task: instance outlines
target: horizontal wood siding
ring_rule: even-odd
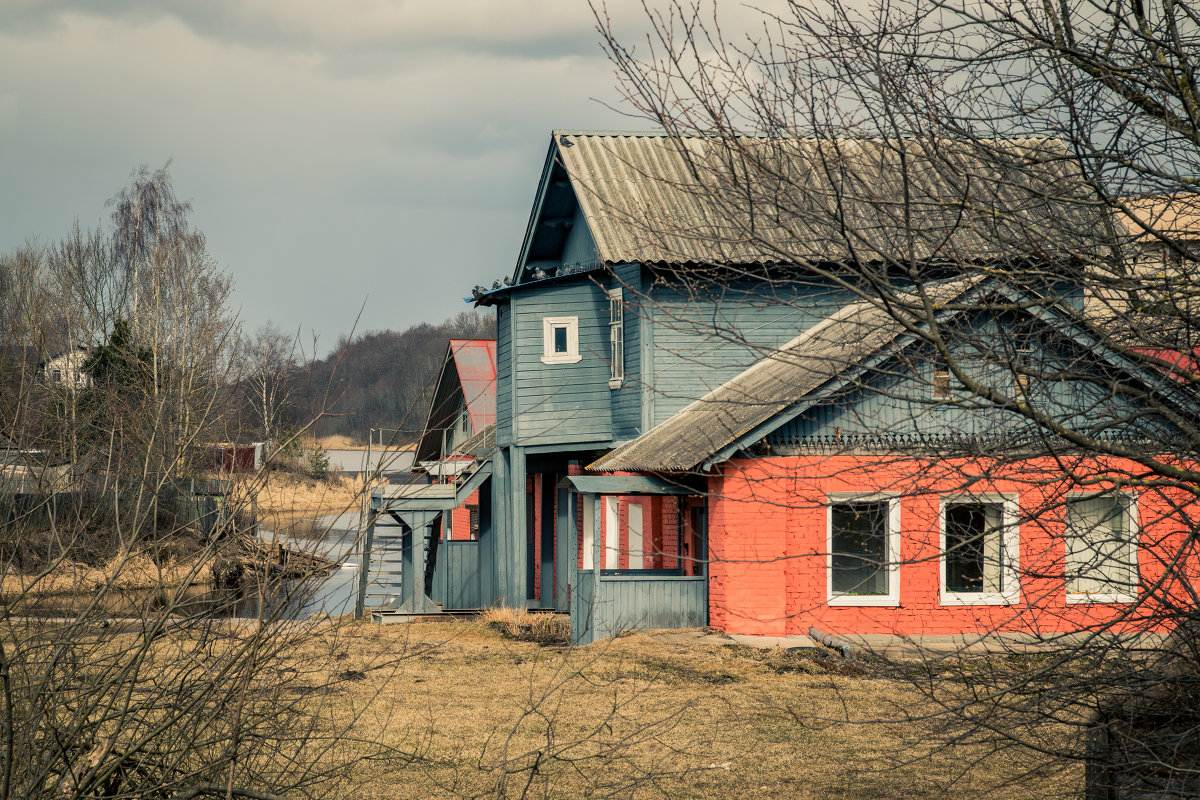
[[[481,587],[480,545],[478,541],[444,541],[439,544],[434,575],[432,600],[443,603],[444,610],[463,609],[475,609],[484,606]]]
[[[708,290],[703,287],[658,286],[653,290],[646,314],[653,329],[653,374],[650,379],[653,396],[653,423],[658,424],[734,376],[855,299],[844,291],[816,285],[790,284],[785,287],[745,286]]]
[[[521,445],[611,440],[609,341],[608,307],[604,289],[586,278],[549,287],[522,297],[515,309],[516,334],[513,349],[514,376],[518,388],[514,419],[515,439]],[[578,317],[580,362],[572,364],[542,364],[544,317]]]
[[[626,630],[636,629],[701,627],[707,625],[707,585],[705,577],[664,576],[602,575],[595,589],[591,610],[590,632],[593,640],[613,637]]]
[[[626,306],[624,314],[624,348],[625,382],[621,388],[612,390],[612,414],[613,438],[617,440],[630,439],[642,434],[642,346],[640,334],[642,326],[641,269],[639,264],[615,267],[611,288],[621,288]]]
[[[866,373],[860,386],[819,401],[813,408],[773,432],[767,439],[774,448],[798,444],[808,437],[836,438],[859,434],[903,436],[941,436],[1015,439],[1031,435],[1034,425],[1018,413],[1005,411],[973,398],[951,377],[949,398],[936,398],[933,393],[933,372],[938,362],[930,359],[929,351],[910,349],[900,358],[889,360]],[[1158,436],[1173,430],[1164,419],[1144,412],[1144,403],[1112,393],[1099,380],[1028,380],[1029,399],[1039,410],[1067,425],[1095,432]],[[1036,336],[1026,331],[1021,335],[1033,368],[1039,373],[1070,375],[1092,363],[1077,345],[1061,338],[1047,328],[1039,328]],[[1011,364],[1012,352],[986,352],[961,342],[954,347],[955,357],[970,376],[1012,397],[1019,396]],[[1013,342],[1009,319],[979,321],[975,339],[978,343]]]
[[[512,406],[511,359],[512,355],[510,325],[510,309],[507,303],[502,302],[497,305],[497,382],[496,386],[497,396],[496,443],[502,446],[512,442]]]

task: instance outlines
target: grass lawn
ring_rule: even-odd
[[[349,725],[354,738],[341,743],[345,755],[372,753],[370,742],[384,742],[393,754],[355,765],[348,795],[355,800],[468,796],[530,797],[873,798],[1069,797],[1080,775],[1024,776],[1025,765],[1010,752],[989,758],[977,747],[944,748],[921,758],[932,722],[848,724],[847,719],[903,719],[925,711],[920,695],[884,668],[692,640],[676,635],[635,634],[573,650],[512,640],[475,621],[385,626],[351,624],[336,629],[330,673],[337,702],[324,704],[331,726]],[[992,793],[983,790],[1020,776],[1020,781]]]

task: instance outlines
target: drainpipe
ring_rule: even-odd
[[[843,638],[826,633],[813,626],[808,629],[808,635],[821,644],[832,649],[839,651],[846,660],[852,660],[854,649],[852,644]]]

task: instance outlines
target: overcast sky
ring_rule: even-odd
[[[149,0],[0,0],[0,252],[9,252],[31,237],[49,241],[63,235],[75,220],[88,227],[107,221],[106,203],[140,163],[158,168],[169,160],[178,196],[193,202],[195,223],[206,233],[211,254],[235,277],[235,301],[250,330],[268,321],[319,334],[322,352],[348,331],[365,300],[359,332],[436,321],[464,309],[470,288],[512,271],[552,128],[645,128],[603,104],[619,105],[612,68],[601,49],[586,0]],[[646,28],[639,0],[609,1],[609,11],[631,38]]]

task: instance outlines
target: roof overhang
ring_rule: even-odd
[[[571,475],[563,479],[559,484],[560,488],[570,487],[583,494],[632,494],[655,495],[694,495],[706,493],[703,482],[693,479],[671,478],[649,475],[617,475],[613,476],[583,475]]]

